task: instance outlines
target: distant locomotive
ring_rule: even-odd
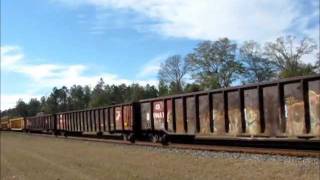
[[[24,130],[32,132],[36,131],[67,135],[78,135],[89,134],[97,136],[110,135],[121,135],[125,139],[133,142],[138,138],[149,138],[155,142],[166,142],[172,137],[186,136],[194,138],[200,138],[202,137],[220,139],[241,139],[245,138],[258,140],[273,139],[304,139],[308,142],[308,139],[319,140],[320,136],[320,75],[314,75],[280,80],[271,82],[262,83],[191,93],[142,100],[138,102],[81,110],[65,112],[50,115],[31,117],[25,118],[25,125]]]

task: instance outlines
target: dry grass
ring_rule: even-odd
[[[245,160],[214,158],[204,158],[192,156],[184,153],[179,154],[167,152],[161,152],[136,146],[114,145],[105,143],[76,141],[72,140],[34,136],[14,133],[1,133],[1,179],[31,179],[29,180],[44,179],[114,179],[181,179],[183,180],[190,179],[288,179],[292,180],[299,179],[310,179],[315,180],[320,179],[319,171],[319,167],[305,167],[295,163],[287,163],[271,161]]]

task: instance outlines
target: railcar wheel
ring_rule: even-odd
[[[169,138],[167,134],[163,134],[161,138],[161,144],[164,145],[168,145],[169,141]]]
[[[127,135],[126,134],[123,134],[122,138],[123,136],[123,141],[127,141],[128,139]]]
[[[132,134],[129,134],[128,139],[131,143],[134,143],[135,142],[135,138],[134,134],[130,133]]]
[[[61,135],[65,137],[67,137],[67,135],[68,137],[67,132],[62,132]]]
[[[157,143],[159,140],[159,136],[155,134],[155,135],[152,136],[151,140],[153,143]]]

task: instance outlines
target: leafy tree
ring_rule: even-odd
[[[9,117],[10,118],[18,116],[18,114],[16,108],[9,108],[9,109],[2,111],[1,112],[1,117]]]
[[[21,99],[19,99],[15,108],[17,112],[17,115],[24,117],[28,116],[28,105]]]
[[[161,64],[161,67],[158,73],[159,80],[163,82],[171,85],[172,91],[174,93],[179,93],[183,92],[184,79],[183,81],[183,79],[186,74],[188,71],[188,65],[179,55],[175,55],[167,58],[165,62]]]
[[[144,97],[142,98],[153,98],[158,97],[158,91],[155,86],[151,86],[148,84],[147,84],[144,89],[145,89]]]
[[[28,112],[28,116],[34,116],[39,112],[41,111],[41,105],[40,100],[39,102],[36,98],[32,98],[27,105]]]
[[[201,90],[201,86],[200,85],[195,83],[190,83],[192,84],[187,84],[184,91],[187,92],[196,92]]]
[[[298,40],[293,36],[287,36],[285,37],[281,37],[277,38],[275,42],[270,42],[266,44],[265,49],[265,54],[268,58],[274,62],[280,72],[278,77],[282,78],[314,74],[314,68],[311,64],[305,64],[301,61],[302,57],[311,53],[315,50],[317,46],[313,40],[305,36],[302,40]]]
[[[82,100],[83,100],[84,108],[88,108],[89,106],[89,104],[91,96],[91,90],[89,86],[87,85],[83,87],[83,90],[84,94]]]
[[[246,40],[240,49],[240,58],[244,65],[245,71],[244,75],[245,81],[246,82],[261,82],[269,80],[275,76],[275,66],[273,62],[263,56],[263,52],[260,46],[257,42],[253,41],[247,41]]]
[[[91,95],[90,104],[91,107],[97,107],[107,105],[107,99],[106,92],[104,90],[104,82],[102,78],[101,78],[98,83],[93,90]]]
[[[85,91],[86,91],[84,87],[77,85],[75,85],[70,88],[69,105],[70,109],[74,110],[78,109],[82,109],[87,108],[89,103],[90,97],[90,93],[89,94],[89,98],[88,96]],[[90,92],[90,88],[89,91]]]
[[[68,111],[69,110],[68,95],[69,91],[67,87],[64,86],[60,89],[54,87],[50,95],[47,99],[46,104],[48,112],[49,113],[55,113],[59,112]]]
[[[202,87],[207,89],[210,88],[229,87],[234,80],[236,80],[243,71],[241,63],[237,62],[235,58],[236,51],[237,47],[235,43],[233,43],[227,38],[223,38],[216,41],[205,41],[200,43],[193,53],[189,54],[187,58],[189,63],[192,68],[192,73],[194,78],[199,82]]]
[[[159,85],[158,86],[159,92],[159,96],[164,96],[169,95],[169,88],[163,80],[159,80]]]
[[[137,101],[141,99],[143,99],[145,91],[143,87],[138,84],[132,84],[132,85],[128,87],[128,90],[125,102],[133,102]]]

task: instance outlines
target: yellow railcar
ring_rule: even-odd
[[[1,130],[9,130],[10,129],[10,125],[9,120],[1,120],[1,122],[0,126]]]
[[[15,118],[9,119],[9,122],[10,130],[16,131],[20,131],[24,129],[25,127],[25,118],[21,117],[17,117],[19,118]]]

